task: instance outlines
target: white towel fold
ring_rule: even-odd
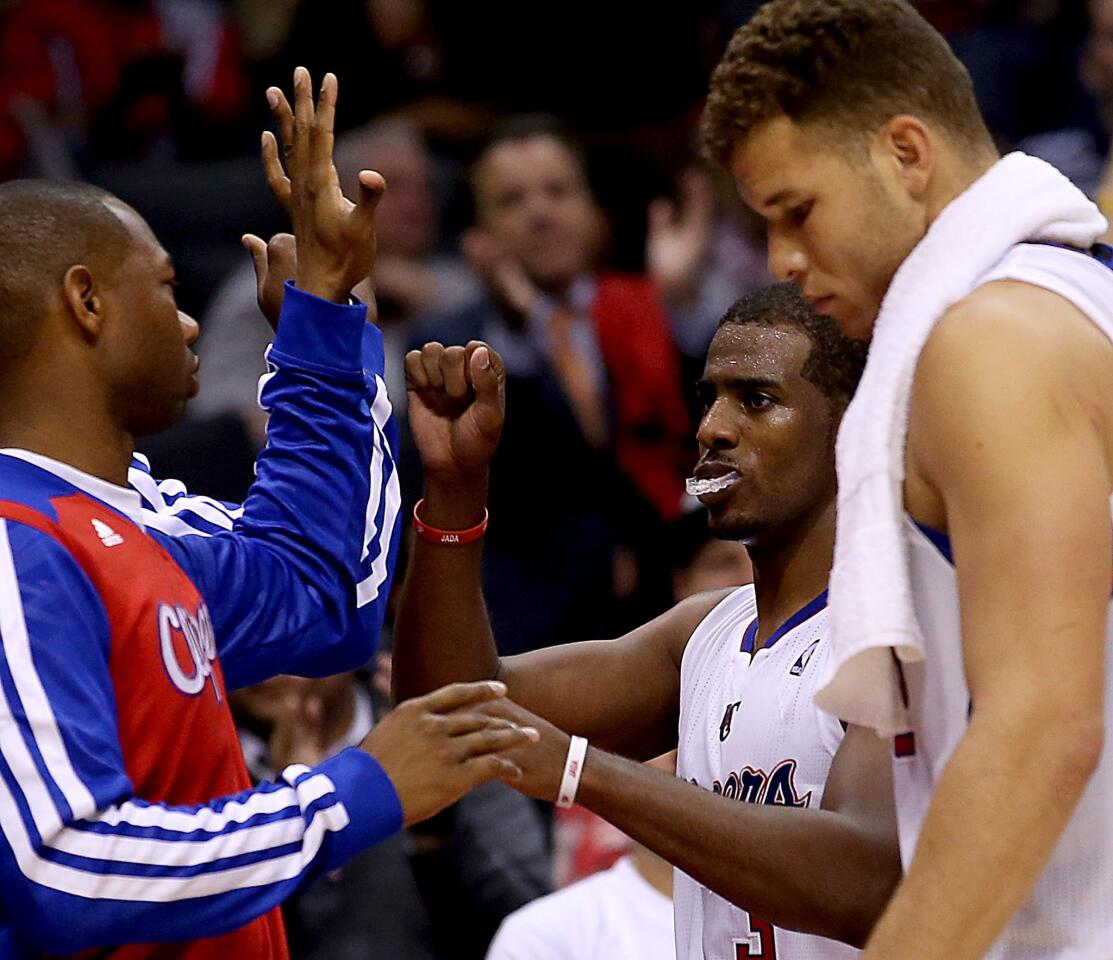
[[[863,379],[841,425],[837,443],[838,497],[837,536],[830,586],[830,650],[815,700],[821,708],[887,737],[910,729],[893,655],[908,663],[924,659],[923,639],[914,611],[908,568],[903,499],[904,461],[910,393],[917,360],[934,326],[947,310],[976,289],[981,278],[1015,245],[1026,240],[1053,242],[1087,250],[1108,227],[1097,208],[1057,170],[1041,160],[1016,152],[1002,159],[943,211],[895,275],[881,307]]]

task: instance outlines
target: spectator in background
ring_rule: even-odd
[[[433,161],[418,130],[401,120],[376,122],[340,137],[336,152],[336,166],[345,188],[354,183],[360,169],[374,169],[385,177],[388,188],[376,212],[378,250],[373,281],[387,357],[386,368],[388,394],[396,407],[405,401],[401,356],[408,341],[407,326],[436,310],[450,309],[476,296],[478,285],[458,258],[438,253],[439,211],[433,187]],[[246,257],[217,291],[201,323],[199,353],[202,357],[201,390],[193,409],[197,416],[212,417],[230,414],[242,419],[253,447],[262,445],[265,416],[255,401],[255,377],[265,372],[263,354],[272,332],[258,320],[255,273]]]
[[[1110,135],[1113,131],[1113,0],[1086,0],[1089,28],[1083,46],[1079,69],[1082,85],[1093,100],[1093,124],[1072,123],[1069,114],[1063,118],[1067,125],[1031,136],[1019,143],[1022,150],[1046,160],[1058,168],[1089,196],[1099,199],[1107,197],[1103,210],[1107,216],[1113,215],[1113,172],[1108,169]]]
[[[653,275],[597,271],[607,231],[589,188],[582,155],[551,117],[520,117],[509,120],[479,157],[471,173],[477,225],[464,236],[464,251],[485,288],[485,296],[463,310],[416,329],[413,343],[487,341],[505,358],[512,403],[503,446],[492,470],[492,523],[485,555],[487,594],[497,635],[531,647],[600,635],[616,628],[615,572],[621,572],[620,594],[637,597],[628,616],[643,616],[648,603],[659,609],[668,597],[668,569],[659,549],[659,535],[680,515],[684,480],[694,456],[675,331],[687,315],[708,312],[701,300],[701,271],[707,259],[715,206],[706,181],[691,179],[678,206],[658,205],[651,214],[648,260]],[[631,548],[635,563],[612,564],[617,544]],[[544,516],[535,511],[538,502],[549,503]]]
[[[480,960],[504,916],[552,890],[550,865],[543,822],[535,804],[502,784],[493,789],[478,789],[436,817],[374,847],[290,898],[284,909],[293,960],[367,960],[370,956],[410,960]],[[317,680],[285,676],[234,693],[232,702],[245,758],[253,778],[262,782],[293,762],[314,765],[362,740],[387,704],[371,693],[389,691],[389,654],[380,653],[373,689],[358,672]]]
[[[1090,30],[1082,66],[1082,74],[1085,85],[1095,99],[1106,135],[1103,145],[1105,151],[1100,179],[1093,194],[1105,216],[1113,223],[1113,153],[1110,149],[1109,135],[1113,133],[1113,0],[1089,0]],[[1113,241],[1113,226],[1103,239],[1107,242]]]
[[[106,160],[136,160],[158,151],[174,156],[184,148],[193,160],[223,155],[244,148],[244,140],[227,135],[245,115],[249,91],[237,35],[223,3],[208,0],[17,0],[0,20],[0,175],[76,176],[79,153],[94,166]]]
[[[672,866],[643,847],[639,846],[610,868],[534,902],[506,918],[494,940],[486,960],[610,960],[614,958],[637,958],[641,960],[675,960],[675,948],[672,900]]]
[[[296,894],[283,906],[291,955],[299,960],[360,960],[375,950],[379,955],[434,960],[430,920],[410,867],[407,834],[401,833],[373,848]],[[360,743],[373,726],[370,692],[356,674],[348,673],[320,680],[284,676],[232,693],[232,703],[248,768],[255,782],[266,781],[293,762],[315,765],[349,746]]]
[[[561,640],[582,639],[610,629],[613,555],[620,529],[651,531],[679,514],[683,479],[692,456],[688,448],[689,418],[681,391],[680,362],[660,293],[648,277],[596,273],[604,235],[603,219],[592,197],[580,152],[551,118],[512,118],[477,159],[471,175],[477,225],[463,237],[464,251],[486,291],[473,305],[415,330],[414,346],[437,340],[448,345],[484,339],[505,357],[512,411],[491,491],[493,521],[485,555],[487,592],[497,632],[527,650]]]

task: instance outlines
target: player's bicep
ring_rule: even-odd
[[[617,639],[560,645],[502,659],[499,678],[508,684],[510,697],[570,733],[585,736],[601,747],[645,760],[676,746],[680,683],[680,665],[684,647],[697,625],[730,591],[717,591],[688,599],[649,623]]]
[[[892,845],[896,850],[897,834],[892,779],[892,742],[879,737],[870,729],[854,725],[849,725],[832,761],[821,804],[822,808],[845,816],[877,835],[891,838]]]
[[[1041,331],[992,312],[957,317],[930,340],[918,370],[912,410],[912,453],[943,502],[957,573],[967,681],[976,709],[1027,707],[1053,717],[1058,709],[1100,709],[1113,546],[1110,517],[1110,478],[1102,441],[1086,398],[1070,377],[1071,351]],[[1049,318],[1065,322],[1058,336],[1068,341],[1073,332],[1069,316]],[[1056,684],[1045,682],[1054,672]]]

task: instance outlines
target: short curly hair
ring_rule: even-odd
[[[977,104],[969,74],[942,37],[906,0],[769,0],[733,37],[713,76],[703,119],[703,141],[708,157],[727,166],[737,145],[766,120],[783,115],[796,122],[818,122],[841,132],[871,133],[895,115],[912,114],[940,126],[959,146],[980,150],[994,146]]]
[[[795,284],[785,282],[759,288],[737,300],[720,320],[719,328],[730,325],[785,326],[800,329],[811,341],[812,347],[801,369],[801,376],[819,389],[830,402],[836,405],[846,404],[852,399],[865,367],[869,346],[868,341],[852,339],[841,333],[834,319],[817,313],[803,297]]]

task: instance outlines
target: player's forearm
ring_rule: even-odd
[[[352,748],[314,768],[289,767],[278,782],[193,807],[126,801],[62,827],[38,843],[26,865],[7,862],[4,895],[22,903],[28,928],[35,931],[41,948],[60,955],[120,942],[182,941],[231,931],[273,909],[310,878],[339,867],[353,856],[399,831],[403,815],[397,792],[380,765],[368,755]],[[74,855],[64,871],[54,862],[60,850]],[[155,836],[136,836],[137,827]]]
[[[483,540],[463,545],[433,544],[415,536],[413,551],[402,590],[395,630],[392,676],[395,700],[401,700],[422,694],[451,682],[492,678],[498,671],[499,661],[483,596],[481,571]],[[445,530],[467,529],[482,521],[487,497],[487,479],[485,474],[450,480],[427,479],[421,513],[424,523]]]
[[[862,945],[899,879],[899,860],[891,840],[835,812],[744,803],[717,795],[637,763],[590,748],[577,800],[721,896],[773,925]]]
[[[982,958],[1027,897],[1083,791],[1100,753],[1100,724],[1088,721],[1049,724],[1042,729],[1022,731],[977,714],[940,778],[910,868],[871,939],[863,960],[926,960],[943,956],[956,960]]]

